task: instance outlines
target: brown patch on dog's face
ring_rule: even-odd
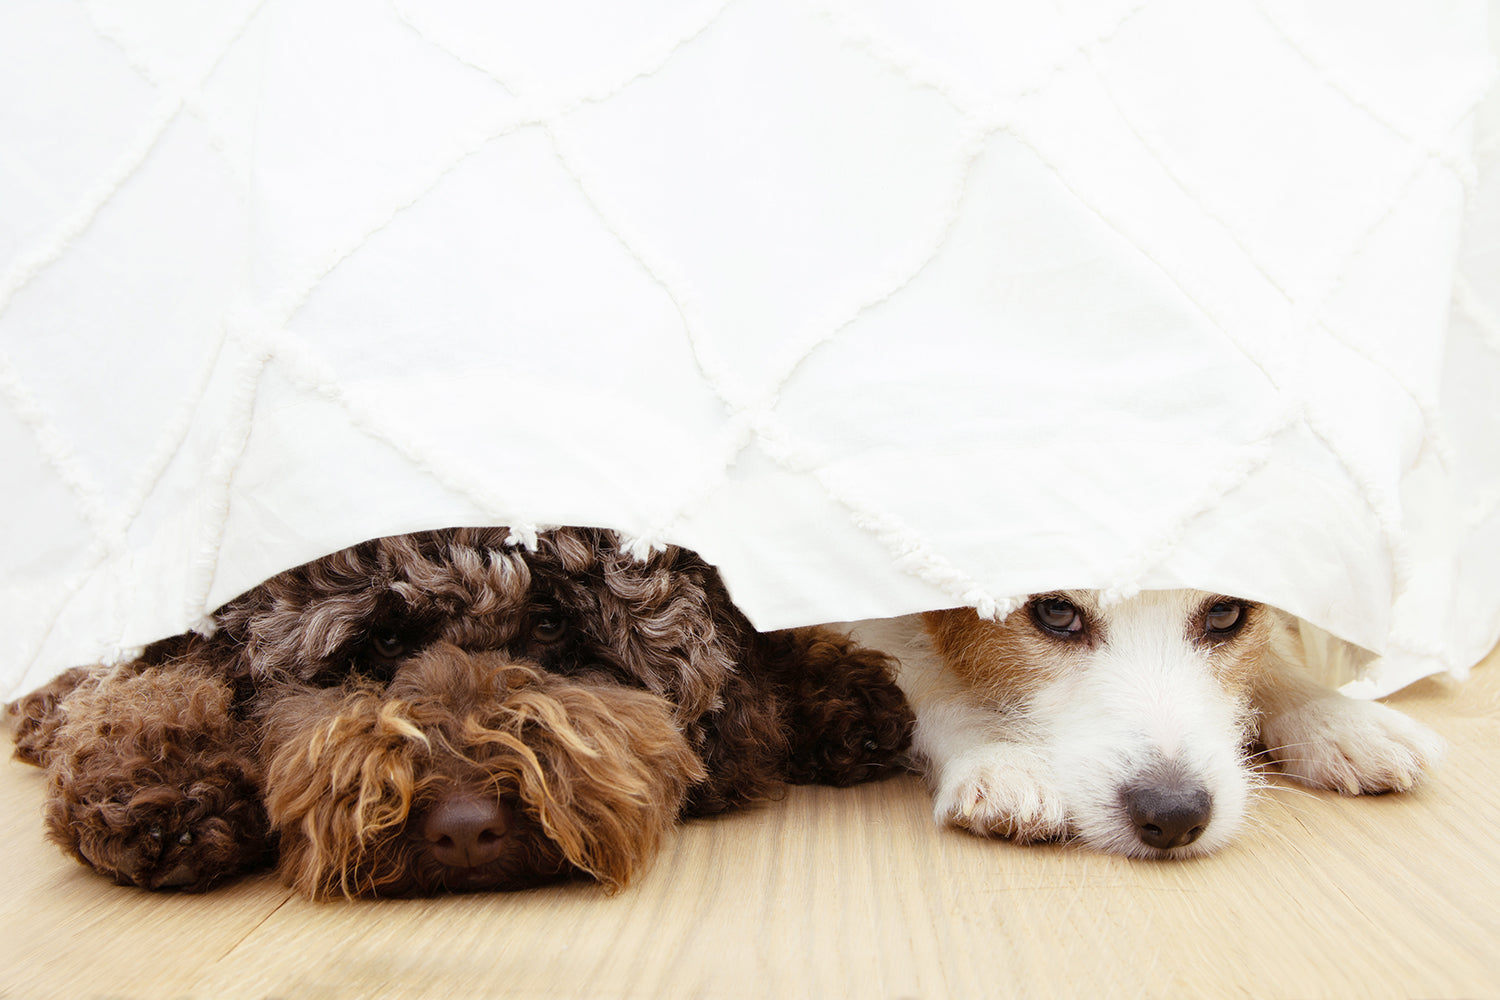
[[[1263,651],[1271,640],[1272,622],[1260,603],[1219,595],[1204,598],[1186,623],[1186,637],[1190,643],[1205,651],[1215,676],[1227,691],[1238,700],[1248,703],[1252,686],[1264,663]]]
[[[958,608],[925,613],[924,621],[935,647],[949,666],[966,682],[1000,707],[1020,706],[1051,680],[1080,664],[1092,646],[1104,639],[1097,617],[1097,600],[1087,592],[1061,592],[1035,597],[999,621],[982,620],[972,608]]]
[[[403,665],[387,688],[360,677],[338,688],[298,690],[272,702],[266,716],[267,750],[266,801],[273,825],[281,834],[282,870],[289,881],[310,896],[404,895],[527,887],[572,873],[585,873],[613,889],[626,883],[651,855],[680,810],[688,788],[705,777],[703,766],[673,722],[671,706],[654,695],[607,682],[548,674],[499,654],[471,654],[442,643]],[[454,798],[491,803],[501,825],[482,863],[455,866],[436,850],[424,817]]]

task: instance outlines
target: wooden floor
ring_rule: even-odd
[[[1219,856],[1188,863],[1131,863],[1063,846],[1024,848],[932,827],[922,786],[910,776],[856,790],[797,789],[782,803],[681,829],[642,880],[613,897],[585,884],[524,893],[409,901],[313,904],[292,896],[268,876],[202,896],[156,895],[114,886],[74,864],[41,837],[41,774],[12,760],[0,765],[0,823],[10,846],[0,881],[0,999],[28,998],[683,997],[1500,997],[1500,656],[1493,656],[1465,685],[1423,681],[1392,701],[1438,728],[1450,741],[1449,758],[1433,780],[1414,795],[1351,799],[1277,786],[1257,804],[1257,823],[1249,835]]]

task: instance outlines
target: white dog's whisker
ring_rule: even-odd
[[[1275,794],[1280,795],[1306,797],[1310,799],[1318,799],[1322,797],[1296,778],[1292,778],[1290,783],[1283,783],[1279,782],[1266,785],[1264,789],[1267,795]]]

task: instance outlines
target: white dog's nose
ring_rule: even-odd
[[[1206,828],[1211,814],[1212,800],[1207,790],[1200,786],[1177,788],[1145,785],[1125,790],[1123,799],[1139,840],[1148,846],[1164,850],[1186,846],[1199,838]]]

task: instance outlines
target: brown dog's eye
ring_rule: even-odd
[[[1231,602],[1217,602],[1208,609],[1205,618],[1205,628],[1209,633],[1222,635],[1235,631],[1243,621],[1243,605]]]
[[[533,640],[544,643],[550,643],[559,640],[563,635],[565,626],[561,618],[553,616],[544,616],[536,619],[531,630],[531,636]]]
[[[1081,634],[1084,626],[1083,614],[1072,603],[1061,598],[1041,598],[1030,605],[1033,620],[1045,631],[1067,638],[1072,638]]]
[[[371,648],[378,656],[388,659],[394,659],[404,654],[407,650],[407,644],[403,638],[395,634],[383,634],[375,637],[371,643]]]

